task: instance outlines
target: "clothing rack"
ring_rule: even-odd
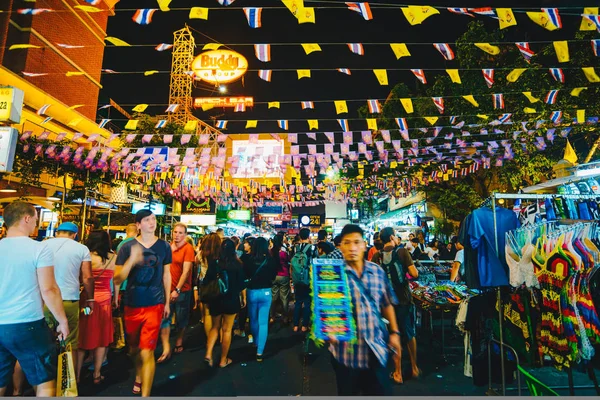
[[[492,210],[494,230],[494,240],[496,255],[500,258],[498,239],[498,232],[496,208],[496,202],[501,199],[524,200],[539,200],[552,199],[558,197],[577,200],[580,199],[599,199],[600,195],[552,194],[526,194],[504,193],[494,193],[485,200],[480,207],[490,206]],[[499,321],[499,339],[500,351],[501,368],[502,390],[502,395],[506,396],[505,363],[503,347],[507,346],[503,339],[503,314],[504,306],[502,302],[500,288],[497,288],[498,313]],[[569,367],[568,371],[571,394],[574,396],[572,372],[572,368]],[[593,378],[594,383],[596,384],[595,374]],[[597,391],[599,386],[595,385]],[[489,385],[491,386],[491,377]]]

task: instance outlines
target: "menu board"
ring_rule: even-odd
[[[313,319],[313,337],[318,340],[328,340],[331,336],[341,342],[348,342],[356,340],[356,327],[352,312],[351,297],[346,274],[344,261],[335,259],[313,259],[312,266]]]

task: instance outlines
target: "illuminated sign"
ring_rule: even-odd
[[[191,68],[194,73],[194,79],[216,84],[226,83],[235,81],[241,78],[246,72],[248,68],[248,63],[245,57],[238,53],[230,50],[213,50],[202,53],[195,58],[192,63]]]
[[[5,122],[20,123],[24,95],[22,90],[10,87],[0,87],[0,122]]]
[[[300,223],[302,226],[306,226],[319,227],[322,225],[322,221],[323,221],[322,215],[301,215],[299,218]]]
[[[18,138],[18,132],[16,129],[8,127],[0,127],[0,172],[12,172],[14,160]]]
[[[250,210],[229,210],[227,214],[227,218],[230,220],[239,220],[246,221],[251,219],[251,214]]]
[[[283,147],[282,142],[275,140],[260,140],[254,144],[247,140],[232,140],[232,156],[236,158],[234,165],[236,166],[230,169],[230,173],[233,178],[252,178],[256,177],[269,178],[277,178],[281,177],[282,173],[279,162],[280,158],[283,154]]]
[[[235,107],[239,104],[243,104],[247,107],[253,107],[254,103],[253,101],[253,97],[208,97],[204,98],[194,98],[194,107],[199,108],[203,106],[224,107]]]
[[[192,226],[214,226],[216,223],[216,215],[181,215],[181,222],[187,225]]]
[[[208,199],[199,200],[197,201],[189,199],[183,201],[181,214],[194,214],[198,215],[205,214],[215,214],[216,207],[215,203],[212,199],[208,198]]]

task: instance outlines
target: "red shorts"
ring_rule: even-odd
[[[133,347],[141,349],[155,350],[159,336],[161,323],[163,319],[164,309],[164,305],[160,304],[155,306],[143,307],[124,307],[124,317],[125,329],[127,337],[127,342]]]

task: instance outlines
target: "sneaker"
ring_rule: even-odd
[[[254,340],[252,335],[248,335],[248,344],[253,344],[254,342]]]

